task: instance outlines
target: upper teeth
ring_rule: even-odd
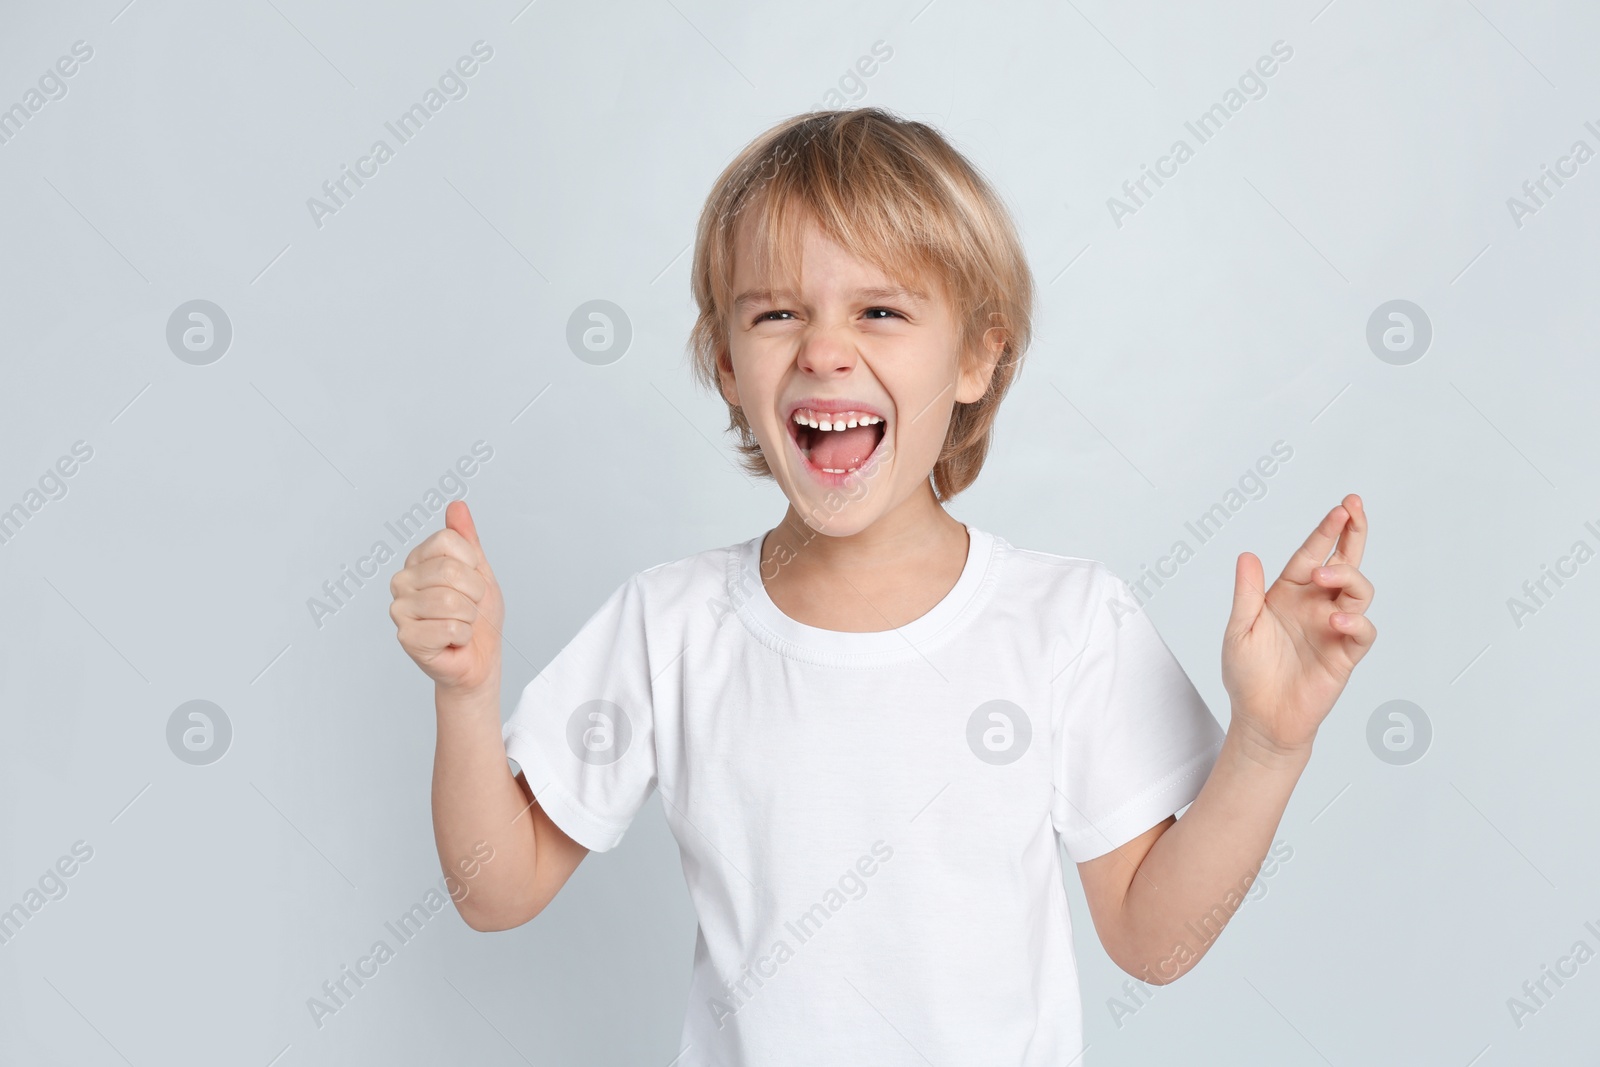
[[[796,411],[792,421],[817,429],[826,430],[841,430],[862,425],[873,425],[883,421],[880,417],[869,415],[840,415],[831,420],[818,418],[803,411]]]

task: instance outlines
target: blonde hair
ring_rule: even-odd
[[[972,403],[957,402],[931,478],[936,499],[948,500],[975,481],[990,447],[996,414],[1030,341],[1034,282],[1006,205],[979,172],[931,126],[898,117],[879,107],[811,112],[782,121],[755,139],[724,169],[709,194],[698,223],[691,282],[699,313],[689,339],[691,370],[698,381],[719,392],[718,359],[728,352],[737,223],[747,212],[753,220],[758,274],[768,278],[776,260],[780,277],[797,278],[803,224],[813,221],[828,238],[901,283],[937,282],[958,322],[963,364],[984,348],[990,330],[1000,329],[1005,337],[985,395]],[[753,475],[771,477],[771,471],[741,408],[729,402],[729,430],[738,430],[742,466]]]

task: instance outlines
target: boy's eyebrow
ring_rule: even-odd
[[[926,293],[919,290],[901,286],[859,288],[849,295],[858,299],[906,300],[912,302],[927,303],[929,299]],[[794,295],[790,290],[752,289],[740,294],[734,301],[735,310],[754,304],[773,301],[779,298]]]

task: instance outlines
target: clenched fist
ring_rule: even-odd
[[[471,515],[464,501],[456,500],[446,506],[446,527],[425,538],[407,557],[405,567],[394,575],[390,583],[393,600],[390,611],[402,647],[440,688],[469,693],[488,686],[498,687],[504,607],[500,589],[483,551]]]

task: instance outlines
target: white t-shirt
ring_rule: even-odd
[[[525,690],[502,736],[551,821],[593,852],[613,848],[653,790],[660,789],[699,924],[680,1067],[848,1064],[1081,1065],[1081,1003],[1059,846],[1077,863],[1108,853],[1193,801],[1213,766],[1225,734],[1125,583],[1101,562],[1026,550],[969,525],[969,555],[956,585],[929,613],[896,630],[855,634],[809,627],[780,612],[759,580],[763,536],[644,569],[620,585]]]

